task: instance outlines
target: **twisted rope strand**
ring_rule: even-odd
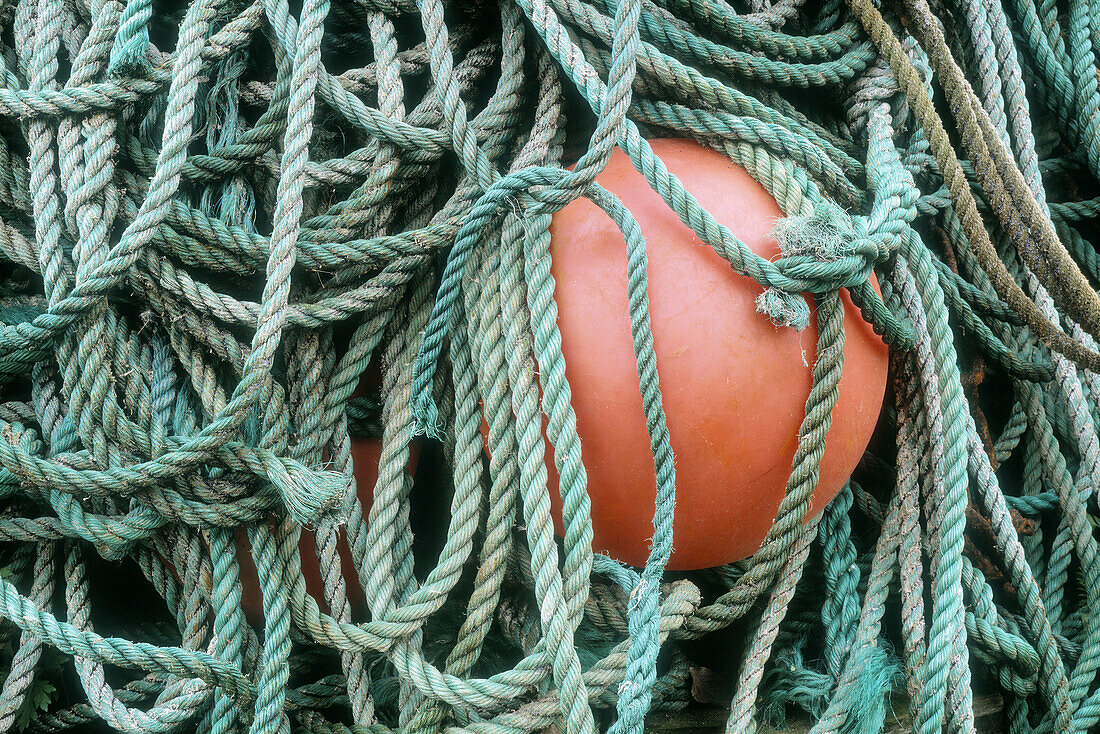
[[[439,0],[168,0],[20,0],[0,6],[0,600],[0,730],[53,732],[97,725],[120,731],[517,734],[645,731],[649,712],[684,710],[706,686],[701,671],[740,659],[726,730],[750,731],[802,709],[818,734],[880,731],[896,690],[907,692],[915,732],[974,732],[974,697],[988,687],[1002,695],[1010,734],[1091,731],[1100,719],[1100,561],[1097,555],[1100,379],[1096,180],[1100,177],[1099,15],[1085,0],[876,4],[867,0],[507,0],[466,4]],[[661,359],[651,337],[648,247],[632,214],[597,182],[616,146],[699,241],[760,286],[759,313],[780,328],[818,326],[812,380],[784,498],[755,556],[717,569],[668,575],[678,472],[665,419]],[[585,196],[622,231],[631,332],[656,481],[650,559],[637,570],[595,553],[585,454],[563,356],[550,225],[556,212]],[[809,516],[845,362],[842,288],[892,350],[892,397],[860,468],[819,518]],[[786,212],[774,233],[785,253],[771,262],[752,253],[670,174],[647,140],[662,136],[691,137],[748,171]],[[807,228],[837,241],[798,241]],[[373,487],[354,479],[378,468]]]

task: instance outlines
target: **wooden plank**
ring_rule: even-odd
[[[658,713],[651,715],[647,721],[646,732],[650,734],[714,734],[724,732],[728,711],[715,707],[709,707],[674,713]],[[975,730],[980,734],[1004,734],[1003,703],[998,693],[974,697]],[[888,714],[882,734],[909,734],[912,729],[908,708],[904,699],[900,699],[895,702],[893,715]],[[777,730],[762,725],[758,730],[758,734],[806,734],[812,728],[812,722],[806,718],[796,718],[792,716],[785,730]]]

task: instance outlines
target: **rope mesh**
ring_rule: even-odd
[[[125,732],[328,732],[641,733],[648,712],[684,710],[707,679],[729,708],[727,732],[749,732],[803,710],[817,734],[879,731],[904,693],[917,733],[974,732],[974,690],[999,691],[1009,732],[1089,732],[1100,723],[1100,577],[1096,485],[1100,472],[1100,258],[1092,244],[1100,211],[1099,17],[1087,1],[897,0],[512,0],[445,3],[441,0],[166,0],[18,0],[0,3],[0,682],[0,731],[85,731],[94,721]],[[645,241],[631,213],[594,181],[617,147],[700,240],[765,289],[757,308],[785,329],[816,325],[818,358],[785,498],[762,548],[747,561],[695,573],[667,573],[676,482],[649,327]],[[592,553],[588,492],[555,320],[548,228],[552,214],[580,196],[593,200],[624,234],[634,347],[658,480],[651,556],[640,570]],[[877,442],[846,487],[819,517],[807,517],[843,364],[843,287],[891,347],[893,381]],[[781,259],[760,259],[699,205],[649,148],[652,137],[690,137],[746,168],[781,204]],[[353,437],[379,440],[378,479],[365,506],[353,483]],[[543,442],[556,457],[565,533],[554,538]],[[302,548],[316,554],[323,590],[307,589]],[[249,574],[262,593],[262,619],[244,616]],[[376,390],[356,391],[369,372],[380,376]],[[132,595],[137,616],[119,616]]]

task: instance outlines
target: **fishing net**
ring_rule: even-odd
[[[273,732],[642,732],[648,712],[692,707],[705,679],[728,709],[727,732],[748,732],[802,710],[817,732],[878,732],[904,699],[916,733],[974,732],[975,690],[1000,693],[1008,732],[1093,732],[1100,717],[1100,571],[1095,532],[1100,373],[1097,233],[1100,126],[1097,57],[1100,16],[1089,2],[806,0],[503,0],[294,0],[19,0],[0,6],[0,730]],[[666,573],[676,495],[645,304],[645,245],[630,214],[593,181],[617,146],[701,240],[765,289],[758,306],[783,329],[816,325],[818,359],[785,498],[763,547],[748,561],[696,573]],[[658,470],[652,554],[641,570],[592,553],[589,500],[556,327],[547,229],[552,214],[580,196],[593,199],[624,232],[640,380]],[[807,514],[842,369],[843,287],[891,347],[893,376],[877,439],[854,477],[818,518]],[[774,262],[756,257],[671,177],[646,142],[655,137],[692,137],[750,171],[789,215],[777,232],[786,254]],[[366,504],[352,484],[353,438],[381,439],[378,479]],[[561,539],[551,520],[544,441],[552,442],[564,511]],[[301,548],[316,554],[323,591],[307,590]],[[244,615],[248,572],[263,595],[258,620]],[[356,385],[373,369],[380,385],[359,395]]]

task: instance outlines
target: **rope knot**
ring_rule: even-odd
[[[770,317],[776,324],[802,330],[809,325],[810,311],[804,293],[819,294],[857,285],[867,279],[883,251],[878,237],[869,233],[867,219],[860,217],[852,217],[835,205],[823,202],[816,204],[811,214],[784,217],[778,221],[772,231],[783,255],[775,264],[779,274],[757,299],[757,311]]]

